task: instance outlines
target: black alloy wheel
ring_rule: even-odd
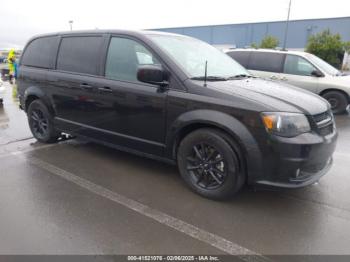
[[[229,198],[240,190],[244,184],[245,180],[245,174],[242,162],[243,157],[232,138],[222,131],[211,128],[203,128],[194,131],[182,139],[177,151],[177,160],[180,173],[187,185],[195,192],[207,198],[218,200]]]
[[[192,178],[197,185],[205,189],[209,190],[218,188],[224,184],[227,174],[225,167],[225,160],[219,150],[213,146],[209,145],[205,143],[199,143],[201,144],[193,145],[191,153],[186,157],[187,163],[187,169]]]
[[[38,108],[37,108],[33,110],[32,111],[30,117],[31,118],[33,135],[38,138],[44,139],[47,135],[49,131],[48,128],[48,122],[49,122],[47,118],[42,111]]]
[[[29,126],[34,137],[39,141],[45,143],[51,143],[56,142],[61,133],[54,129],[53,118],[50,112],[45,104],[40,100],[38,99],[31,102],[27,111],[28,120]]]

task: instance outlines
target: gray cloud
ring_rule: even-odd
[[[114,28],[125,29],[140,29],[173,27],[216,24],[223,24],[281,20],[285,20],[289,0],[213,0],[209,1],[197,0],[149,0],[145,1],[135,0],[122,1],[108,0],[91,1],[83,0],[72,1],[68,0],[53,1],[41,0],[18,0],[14,2],[5,0],[1,5],[0,26],[0,48],[12,46],[23,46],[32,35],[48,32],[69,30],[68,20],[74,20],[74,29]],[[291,19],[317,18],[343,16],[350,16],[350,0],[306,0],[293,0]]]

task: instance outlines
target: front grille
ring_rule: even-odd
[[[321,125],[323,123],[327,124],[328,122],[332,121],[333,117],[332,118],[332,113],[329,111],[325,111],[327,112],[324,112],[320,114],[314,115],[313,118],[317,125]]]
[[[313,119],[315,124],[315,128],[320,135],[322,136],[326,136],[333,133],[334,129],[334,122],[333,115],[331,111],[328,111],[318,114],[312,116]]]

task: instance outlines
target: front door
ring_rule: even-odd
[[[317,93],[319,82],[319,78],[312,75],[313,71],[317,70],[312,64],[302,57],[295,55],[287,55],[285,60],[283,72],[280,76],[280,79],[290,84],[304,89],[312,92]]]
[[[165,125],[166,113],[165,108],[167,95],[167,91],[162,89],[158,86],[142,83],[137,80],[137,70],[139,65],[152,64],[161,64],[154,56],[144,45],[137,41],[132,39],[121,37],[112,37],[110,41],[105,64],[105,77],[101,79],[97,88],[97,93],[94,100],[99,101],[98,107],[101,114],[94,120],[93,128],[100,131],[103,139],[118,145],[157,155],[162,155],[165,142]]]

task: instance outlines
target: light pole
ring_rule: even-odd
[[[288,14],[286,22],[285,33],[284,39],[283,50],[286,50],[286,46],[288,34],[289,22],[290,16],[291,6],[292,0],[289,1]]]
[[[70,31],[72,31],[73,27],[73,20],[70,20],[69,23],[70,27]]]

